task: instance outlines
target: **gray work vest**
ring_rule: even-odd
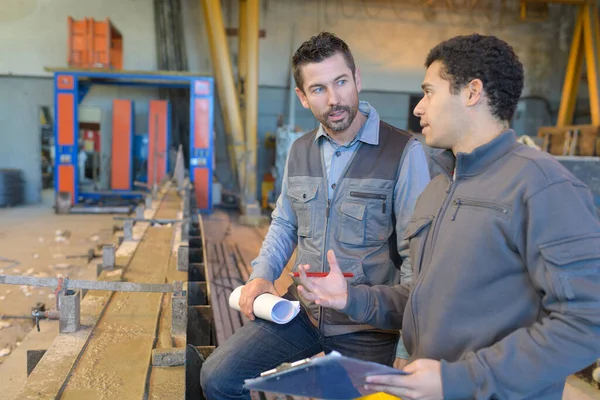
[[[332,198],[328,198],[328,184],[319,143],[315,140],[316,130],[308,133],[294,142],[288,158],[288,198],[297,217],[298,246],[294,269],[300,264],[311,264],[310,272],[325,272],[330,270],[325,253],[330,249],[334,250],[342,271],[353,273],[354,278],[347,278],[352,285],[393,285],[400,282],[400,263],[396,248],[394,202],[394,188],[400,172],[403,151],[413,136],[384,122],[379,123],[379,145],[372,145],[361,142],[336,185]],[[303,300],[296,290],[297,278],[290,288],[290,293],[299,299],[313,321],[326,336],[331,336],[369,329],[376,329],[371,326],[352,322],[346,315],[331,309],[324,309]]]

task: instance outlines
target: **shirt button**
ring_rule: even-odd
[[[338,157],[342,156],[341,155],[341,153],[339,150],[335,152],[335,155]]]
[[[334,183],[331,185],[332,189],[335,189],[336,188],[336,184]]]

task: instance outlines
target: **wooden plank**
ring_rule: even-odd
[[[185,366],[178,366],[176,367],[152,367],[150,375],[148,397],[150,399],[185,399]],[[185,347],[185,343],[177,343],[171,335],[171,296],[163,295],[160,319],[157,341],[155,348],[160,349],[176,347]],[[176,254],[172,251],[166,278],[166,282],[181,281],[187,281],[187,273],[182,271],[177,271],[177,265]]]
[[[203,218],[203,223],[207,228],[206,239],[209,243],[207,249],[207,270],[210,292],[210,297],[214,315],[217,338],[217,343],[222,343],[244,324],[248,322],[247,318],[240,313],[230,308],[228,304],[229,295],[234,288],[246,282],[251,272],[250,263],[258,254],[268,227],[252,227],[239,224],[235,215],[222,211],[217,211],[212,215]],[[275,282],[275,287],[280,294],[284,294],[293,280],[285,273]]]
[[[14,399],[53,399],[58,398],[63,387],[80,357],[85,345],[87,344],[93,329],[105,308],[113,292],[97,291],[88,291],[81,303],[80,314],[81,330],[73,334],[59,334],[40,361]],[[138,242],[123,242],[116,252],[116,262],[118,266],[128,266],[138,246]],[[134,225],[134,238],[142,238],[150,224],[144,223]],[[145,211],[145,217],[152,218],[156,212],[161,201],[153,201],[153,208]],[[98,279],[105,280],[107,273],[103,271]]]
[[[185,379],[185,366],[178,366],[176,367],[154,367],[152,373],[150,381],[150,389],[148,398],[157,400],[162,399],[168,400],[183,399],[185,398],[185,390],[186,386]]]
[[[152,350],[156,337],[156,332],[162,297],[162,293],[139,293],[115,292],[104,314],[98,323],[89,342],[65,388],[62,399],[112,399],[127,398],[136,399],[144,397]],[[171,252],[172,227],[162,227],[148,230],[125,275],[126,280],[143,283],[164,283]]]
[[[224,343],[227,337],[229,337],[231,333],[226,323],[226,319],[222,313],[221,291],[219,287],[220,281],[216,280],[220,278],[217,274],[221,267],[219,263],[219,249],[217,244],[209,241],[206,242],[208,247],[206,254],[208,258],[207,267],[207,279],[210,289],[210,303],[213,308],[213,312],[217,343]]]
[[[229,298],[234,289],[239,286],[244,284],[245,282],[241,281],[239,270],[233,259],[233,254],[231,251],[231,247],[226,243],[222,242],[220,245],[221,249],[223,270],[224,274],[223,282],[221,287],[225,304],[224,305],[230,320],[232,328],[232,334],[242,327],[241,313],[233,309],[229,306]]]
[[[109,299],[111,292],[105,292],[99,295],[89,291],[81,305],[81,324],[86,327],[77,332],[69,334],[59,334],[31,374],[24,386],[15,397],[15,399],[53,399],[58,398],[63,384],[67,379],[81,352],[88,340],[95,324]]]

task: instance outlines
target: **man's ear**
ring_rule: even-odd
[[[358,93],[360,93],[362,88],[362,85],[360,71],[359,67],[356,67],[355,70],[354,77],[357,90]]]
[[[309,109],[309,104],[307,98],[305,94],[302,90],[297,87],[296,86],[295,91],[301,103],[305,109]]]
[[[466,103],[467,106],[473,106],[479,103],[483,97],[483,82],[479,79],[474,79],[467,85],[465,89]]]

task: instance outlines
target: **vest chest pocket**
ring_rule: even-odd
[[[288,189],[288,195],[292,201],[291,203],[297,218],[297,222],[298,236],[303,237],[312,237],[312,215],[314,215],[315,202],[314,200],[317,194],[317,187],[313,186],[302,186]]]
[[[368,244],[381,243],[387,241],[393,230],[391,216],[391,194],[351,190],[349,194],[350,199],[355,199],[365,206],[365,211],[364,242]],[[390,206],[387,205],[390,201]]]
[[[343,202],[340,209],[341,213],[341,222],[339,226],[339,231],[338,238],[340,242],[355,245],[362,245],[365,237],[365,222],[364,218],[365,214],[365,205],[363,204],[351,202]]]

